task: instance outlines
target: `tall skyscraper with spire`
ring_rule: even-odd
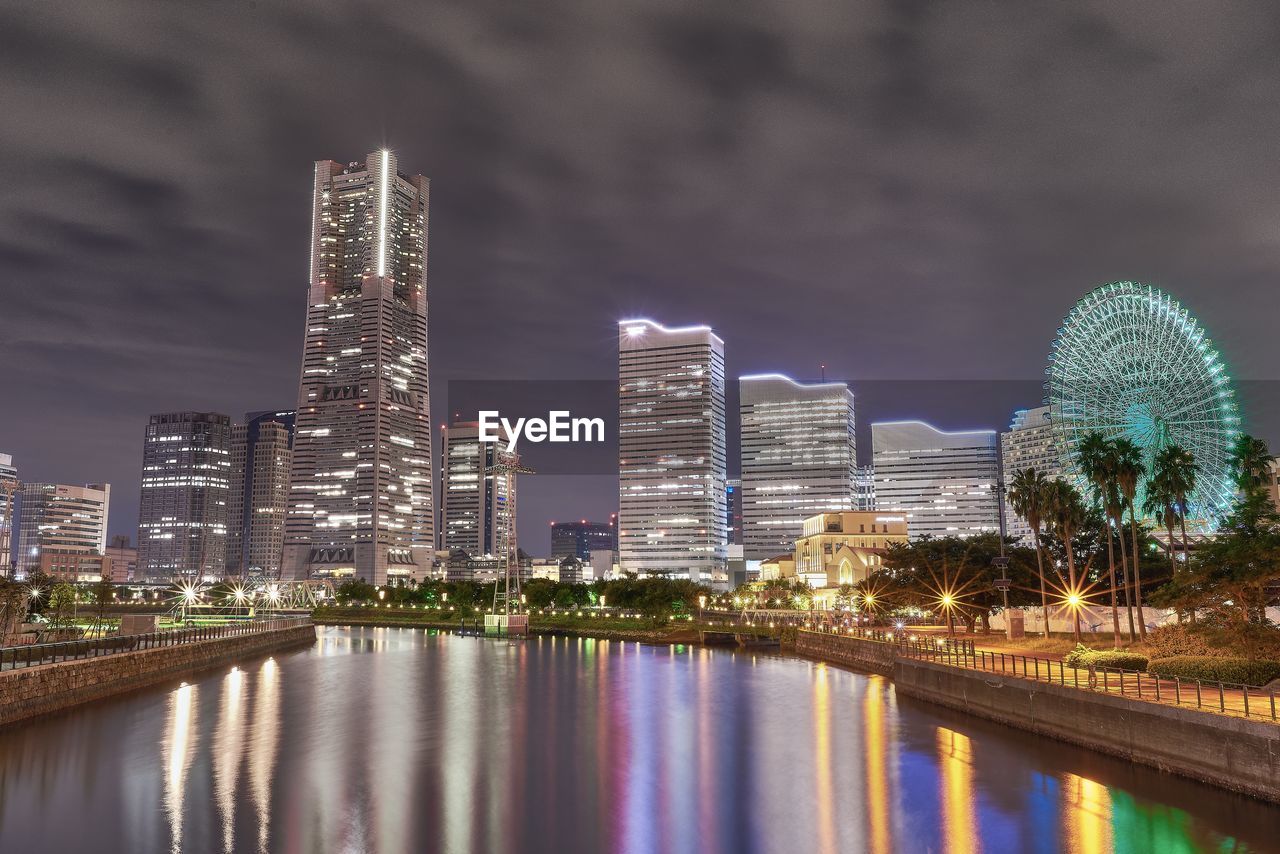
[[[396,578],[420,577],[430,570],[434,552],[431,437],[427,350],[428,179],[399,172],[394,152],[382,150],[368,154],[363,164],[319,161],[315,164],[309,292],[283,564],[283,577],[357,577],[378,585]]]

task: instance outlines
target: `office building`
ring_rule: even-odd
[[[519,454],[505,450],[509,437],[505,431],[499,430],[499,442],[480,442],[478,422],[456,422],[443,432],[441,499],[442,548],[451,552],[460,549],[474,557],[489,556],[505,560],[515,543],[516,506]]]
[[[1017,473],[1028,468],[1034,468],[1050,480],[1059,477],[1063,472],[1052,434],[1049,406],[1015,411],[1009,430],[1000,434],[1003,486],[1007,491]],[[1031,544],[1031,532],[1029,526],[1014,512],[1008,503],[1006,491],[1005,509],[1005,534]]]
[[[729,546],[742,545],[742,525],[741,478],[736,478],[727,480],[726,493],[726,510],[727,542]]]
[[[110,500],[110,484],[90,484],[82,486],[46,483],[24,483],[18,491],[15,510],[17,536],[16,553],[16,574],[21,577],[40,569],[43,558],[47,565],[68,566],[74,563],[78,566],[79,556],[98,557],[104,555]]]
[[[878,422],[872,425],[873,457],[877,512],[905,515],[912,539],[927,536],[968,536],[999,530],[999,510],[996,495],[999,467],[997,434],[992,430],[945,432],[919,421]]]
[[[852,509],[855,495],[856,458],[853,395],[844,382],[800,383],[778,373],[740,377],[742,543],[746,560],[761,560],[793,549],[805,519],[818,513]]]
[[[244,423],[234,425],[231,434],[231,470],[227,546],[227,575],[259,575],[271,579],[280,579],[285,525],[288,503],[295,411],[247,412]]]
[[[20,487],[16,468],[13,464],[12,456],[8,454],[0,454],[0,577],[7,577],[11,575],[14,543],[14,513],[17,493]]]
[[[427,358],[427,233],[429,182],[424,176],[400,173],[394,153],[384,150],[369,154],[364,163],[316,162],[313,194],[309,293],[283,565],[286,578],[357,577],[378,585],[391,579],[424,578],[431,572],[435,550],[431,431]]]
[[[551,526],[551,557],[559,559],[574,556],[583,561],[590,562],[593,552],[600,550],[616,551],[617,529],[615,516],[607,523],[590,522],[583,520],[572,522],[553,522]]]
[[[873,465],[859,466],[855,469],[854,509],[868,511],[876,509],[876,501],[874,471]]]
[[[137,580],[137,549],[132,546],[128,536],[122,535],[113,536],[106,550],[106,556],[110,558],[112,563],[111,572],[111,577],[114,582],[120,583]]]
[[[151,415],[145,432],[138,532],[138,568],[143,579],[222,577],[225,571],[227,518],[231,473],[230,447],[231,421],[227,415],[209,412],[173,412]]]
[[[638,319],[619,322],[619,550],[621,571],[713,582],[726,581],[726,455],[724,343],[708,326],[668,328],[650,320]]]

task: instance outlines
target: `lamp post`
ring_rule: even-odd
[[[1012,627],[1009,615],[1008,594],[1011,584],[1007,571],[1009,558],[1002,555],[993,559],[992,565],[1001,570],[1001,577],[995,580],[994,585],[1002,594],[1006,638],[1012,641]]]
[[[701,623],[703,619],[703,610],[704,610],[707,598],[705,595],[698,595],[699,617],[699,623]]]

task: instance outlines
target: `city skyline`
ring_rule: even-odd
[[[112,534],[134,532],[139,425],[150,412],[191,409],[236,412],[294,407],[300,353],[312,158],[387,146],[433,180],[432,385],[460,378],[612,378],[611,327],[618,317],[652,314],[677,324],[710,323],[729,341],[726,376],[773,371],[816,380],[821,369],[851,382],[868,419],[920,417],[947,429],[1003,428],[1011,410],[1040,405],[1039,395],[977,398],[969,411],[912,407],[910,389],[876,407],[862,383],[943,378],[1038,383],[1054,331],[1079,295],[1104,282],[1129,277],[1162,285],[1204,319],[1242,383],[1246,428],[1278,444],[1280,409],[1247,396],[1248,380],[1269,381],[1280,358],[1264,311],[1280,255],[1270,235],[1280,204],[1267,190],[1280,170],[1266,143],[1280,119],[1223,91],[1223,57],[1255,55],[1261,36],[1216,18],[1155,30],[1117,10],[1052,8],[1039,24],[1045,40],[1001,43],[982,10],[929,11],[826,17],[804,7],[762,11],[631,9],[617,27],[563,2],[553,7],[585,28],[574,32],[552,14],[511,29],[477,9],[426,25],[411,15],[378,19],[404,33],[391,63],[378,33],[337,20],[316,21],[301,45],[288,11],[260,8],[240,18],[201,10],[153,9],[146,39],[106,2],[74,31],[22,7],[0,13],[6,36],[10,126],[29,130],[0,137],[7,191],[0,213],[11,227],[0,247],[0,279],[11,284],[0,322],[0,357],[13,367],[0,443],[30,480],[114,484]],[[616,484],[540,475],[524,484],[525,529],[541,539],[548,520],[596,515]],[[807,335],[815,306],[857,324],[851,336]],[[1274,90],[1280,71],[1252,63],[1239,69],[1239,92]],[[512,63],[496,70],[457,44],[499,44]],[[518,329],[541,343],[522,352],[493,341],[493,329]],[[93,437],[37,412],[70,412],[95,419]],[[849,44],[858,70],[820,60],[834,43]],[[519,73],[548,54],[563,58],[540,78]],[[1188,109],[1216,117],[1189,130],[1182,121]],[[897,32],[906,40],[901,57],[881,38]],[[1020,86],[989,87],[989,74],[1006,74]],[[188,17],[211,41],[190,45]],[[1060,122],[1060,104],[1089,104]],[[1189,50],[1209,38],[1217,50]]]

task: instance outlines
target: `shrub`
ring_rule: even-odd
[[[1146,643],[1150,650],[1152,658],[1166,658],[1174,656],[1210,656],[1215,654],[1215,650],[1203,634],[1192,631],[1188,625],[1172,624],[1158,627],[1148,633]]]
[[[1150,673],[1163,677],[1216,682],[1225,682],[1255,686],[1262,686],[1280,677],[1280,661],[1255,660],[1206,656],[1193,656],[1181,655],[1152,660],[1148,668]]]
[[[1093,650],[1079,643],[1063,660],[1068,666],[1082,668],[1091,666],[1117,669],[1143,671],[1147,669],[1148,663],[1147,656],[1123,650]]]

